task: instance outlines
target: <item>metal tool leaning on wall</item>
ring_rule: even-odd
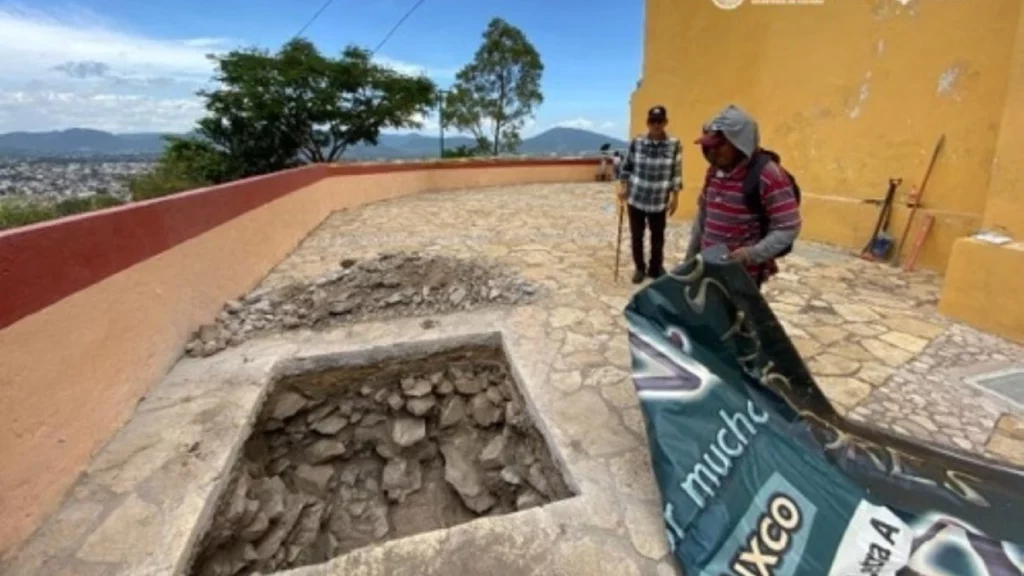
[[[879,216],[871,236],[859,255],[861,259],[878,262],[887,260],[891,252],[893,239],[888,231],[888,227],[896,191],[902,182],[902,178],[891,178],[884,199],[880,204]]]
[[[1024,471],[973,455],[895,435],[848,420],[833,409],[748,274],[728,258],[723,246],[710,247],[637,293],[626,307],[634,382],[646,422],[652,463],[664,504],[663,516],[673,554],[689,574],[773,575],[781,566],[789,576],[897,575],[1011,576],[1024,574],[1024,536],[1019,527],[1024,513]]]

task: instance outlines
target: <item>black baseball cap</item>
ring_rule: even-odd
[[[649,109],[647,116],[647,123],[656,122],[663,122],[667,121],[667,112],[664,106],[656,105]]]

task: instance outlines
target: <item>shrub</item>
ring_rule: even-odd
[[[455,148],[445,148],[443,151],[443,158],[450,159],[470,158],[477,155],[475,149],[469,147],[465,145],[461,145]]]
[[[109,194],[102,193],[90,196],[66,198],[58,200],[47,198],[33,198],[29,197],[7,198],[0,199],[0,230],[14,228],[63,217],[121,205],[126,202]]]
[[[206,142],[190,138],[176,138],[172,137],[168,139],[168,146],[152,171],[130,179],[128,184],[131,200],[138,201],[161,197],[235,179],[239,176],[231,168],[227,156]]]

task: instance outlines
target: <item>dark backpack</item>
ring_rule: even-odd
[[[763,170],[769,161],[775,162],[791,180],[795,198],[798,206],[801,202],[801,190],[794,176],[782,166],[780,156],[775,152],[760,148],[754,155],[749,169],[744,179],[743,188],[744,200],[749,210],[757,216],[761,230],[761,239],[769,233],[770,219],[763,205],[760,190],[760,178]],[[789,254],[794,246],[789,245],[774,258],[779,259]]]

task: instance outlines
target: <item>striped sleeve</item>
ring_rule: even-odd
[[[769,219],[769,231],[780,230],[798,230],[801,226],[801,218],[798,204],[791,180],[777,163],[769,162],[761,173],[761,188],[762,202]]]

